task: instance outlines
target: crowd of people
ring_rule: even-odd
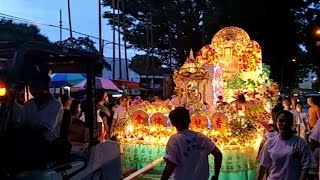
[[[89,132],[88,123],[84,121],[87,108],[86,98],[81,101],[73,99],[68,95],[62,95],[58,97],[51,94],[49,90],[50,84],[50,77],[47,75],[39,74],[36,78],[31,81],[29,85],[30,93],[33,97],[27,101],[25,99],[25,87],[16,85],[10,95],[8,102],[2,104],[1,114],[6,114],[2,119],[0,125],[1,135],[1,139],[3,143],[0,154],[1,169],[10,168],[12,172],[17,172],[25,170],[42,169],[55,165],[58,163],[63,163],[70,160],[70,155],[72,146],[71,142],[89,142]],[[110,134],[115,126],[123,117],[128,106],[129,96],[124,96],[115,100],[114,104],[109,103],[108,93],[104,90],[97,90],[96,95],[97,120],[98,126],[98,138],[100,141],[111,138]]]
[[[319,157],[320,149],[319,145],[320,139],[320,108],[314,103],[314,99],[311,97],[306,100],[310,108],[304,112],[304,104],[297,101],[297,98],[286,98],[282,99],[281,106],[273,109],[272,114],[272,119],[265,128],[264,137],[259,150],[258,158],[258,162],[260,166],[256,179],[261,180],[265,179],[270,180],[319,180]],[[171,176],[174,179],[208,179],[209,175],[208,162],[208,154],[214,155],[215,165],[215,175],[211,179],[218,179],[222,159],[222,155],[220,151],[209,138],[200,133],[189,130],[190,116],[188,110],[182,107],[179,107],[170,112],[169,117],[173,126],[175,126],[178,132],[170,138],[167,144],[165,158],[166,166],[162,176],[163,180],[167,179]]]
[[[1,123],[1,131],[6,130],[5,152],[1,152],[1,164],[14,169],[13,171],[47,168],[49,162],[63,162],[70,158],[71,142],[88,142],[89,137],[88,128],[85,116],[87,109],[87,102],[85,98],[81,101],[74,99],[67,95],[63,95],[58,98],[49,93],[50,76],[40,76],[30,82],[30,92],[33,97],[25,103],[24,88],[16,86],[8,109],[5,123]],[[307,101],[309,106],[308,112],[303,111],[305,105],[295,99],[283,98],[281,109],[274,109],[272,113],[272,120],[265,129],[264,139],[262,142],[258,157],[260,168],[257,176],[258,180],[265,178],[269,180],[288,180],[319,179],[318,172],[319,167],[320,115],[320,109],[310,97]],[[209,179],[208,155],[212,154],[215,158],[215,175],[211,179],[218,179],[222,160],[222,154],[211,139],[200,133],[189,130],[190,118],[189,111],[183,107],[178,107],[170,112],[169,117],[172,124],[177,129],[177,133],[170,138],[167,144],[165,158],[166,166],[161,179],[168,179],[172,177],[176,179]],[[98,140],[113,139],[112,133],[117,124],[121,122],[130,103],[130,97],[124,95],[111,104],[107,91],[99,89],[96,93],[96,102],[98,130]]]
[[[309,108],[307,112],[303,111],[304,104],[301,102],[297,102],[297,98],[294,97],[290,99],[286,98],[282,99],[282,109],[280,108],[274,109],[272,113],[272,121],[269,122],[269,126],[265,129],[264,139],[262,142],[258,157],[258,161],[260,166],[257,179],[261,180],[265,178],[269,180],[274,180],[278,179],[285,180],[300,180],[304,179],[317,180],[319,179],[318,172],[319,174],[319,152],[320,128],[316,128],[320,125],[319,117],[320,119],[320,108],[314,103],[314,99],[311,97],[307,99],[307,101]]]

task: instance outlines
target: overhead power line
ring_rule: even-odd
[[[0,18],[3,18],[18,21],[30,24],[36,25],[40,25],[45,26],[62,29],[65,30],[70,31],[70,29],[56,25],[49,24],[36,21],[34,21],[27,19],[19,17],[6,14],[2,13],[0,13]],[[99,40],[99,38],[88,34],[83,33],[78,31],[72,30],[71,32],[81,35],[85,36]],[[101,39],[105,42],[112,44],[114,42],[105,39]],[[118,44],[117,42],[116,44]],[[122,44],[121,46],[123,46]]]

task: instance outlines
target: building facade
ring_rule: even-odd
[[[104,60],[111,66],[111,70],[104,68],[102,72],[102,77],[107,79],[111,79],[124,80],[131,81],[135,82],[140,83],[140,75],[134,71],[129,68],[128,69],[129,79],[127,79],[127,73],[126,69],[125,60],[124,59],[120,60],[122,61],[121,66],[122,78],[120,78],[120,68],[119,61],[121,61],[117,58],[114,60],[116,60],[115,67],[113,67],[113,58],[111,57],[105,57]],[[115,72],[115,78],[113,78],[113,69]]]
[[[317,74],[314,72],[310,71],[307,76],[303,78],[301,83],[299,83],[299,89],[306,90],[311,90],[312,88],[313,83],[318,79]]]

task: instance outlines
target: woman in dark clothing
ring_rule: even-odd
[[[86,140],[85,122],[79,120],[79,118],[81,114],[81,105],[80,101],[78,101],[74,100],[71,105],[70,108],[70,110],[72,118],[72,122],[70,128],[68,132],[68,136],[71,142],[85,142]]]
[[[70,107],[71,117],[72,115],[72,120],[76,119],[78,118],[80,114],[80,109],[81,111],[80,106],[80,102],[77,100],[73,100]]]
[[[79,119],[83,114],[84,112],[85,114],[87,107],[87,102],[86,95],[82,101],[81,100],[80,109],[80,113],[78,117]]]
[[[67,95],[63,95],[62,97],[61,95],[61,102],[63,106],[64,113],[63,114],[63,120],[61,124],[60,133],[60,137],[63,138],[67,138],[68,134],[68,131],[70,127],[71,123],[72,117],[70,109],[73,99],[71,98]]]

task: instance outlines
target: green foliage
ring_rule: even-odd
[[[56,42],[56,44],[67,48],[72,48],[86,51],[91,52],[98,52],[98,51],[94,45],[95,45],[95,42],[93,41],[88,37],[78,37],[77,39],[73,38],[69,38],[65,40]],[[71,42],[73,42],[73,46],[72,44]]]
[[[157,74],[172,73],[172,70],[165,68],[162,67],[162,64],[159,58],[154,56],[152,57],[148,57],[145,55],[137,55],[133,57],[129,65],[129,68],[136,72],[140,74]],[[148,69],[146,68],[147,66],[147,59],[150,59],[149,60],[148,65]]]
[[[225,88],[228,89],[236,89],[243,88],[248,89],[255,88],[257,85],[257,83],[253,80],[252,79],[244,80],[239,77],[236,77],[232,79],[226,84]]]
[[[57,45],[68,48],[72,48],[85,51],[96,53],[98,53],[98,51],[95,46],[95,42],[93,41],[88,37],[78,37],[77,39],[73,38],[69,38],[65,40],[56,42]],[[111,70],[111,65],[109,64],[105,61],[103,61],[103,67],[107,69],[107,70]],[[71,43],[72,41],[73,43],[73,44]]]
[[[125,35],[128,42],[134,47],[147,52],[152,50],[156,56],[161,57],[161,62],[169,63],[169,58],[178,59],[180,64],[184,61],[188,54],[190,48],[198,50],[205,44],[202,41],[202,35],[204,34],[208,37],[213,37],[211,30],[216,31],[220,28],[212,26],[214,19],[207,18],[214,10],[214,5],[212,1],[199,1],[195,2],[190,0],[184,1],[177,1],[167,0],[163,1],[153,0],[138,0],[132,1],[126,0],[124,14],[120,10],[120,19],[124,16],[125,22],[118,22],[116,17],[115,24],[124,27],[128,30]],[[112,11],[110,12],[105,12],[104,17],[108,19],[110,25],[112,22]],[[151,38],[151,26],[153,31],[153,49],[151,46],[151,39],[147,40],[147,32]],[[112,0],[103,0],[105,6],[112,7]],[[205,17],[206,15],[206,27],[211,31],[203,31],[204,27],[202,26]],[[206,43],[209,43],[209,38],[206,38]],[[121,3],[120,4],[120,9],[123,10]],[[146,45],[148,40],[149,47]],[[151,23],[151,15],[152,17],[152,26]]]
[[[45,36],[41,34],[39,29],[37,26],[21,23],[15,23],[11,20],[0,19],[0,41],[21,41],[19,42],[34,41],[48,43],[49,43],[49,39]]]
[[[320,82],[318,78],[312,85],[312,90],[316,91],[320,91]]]
[[[262,73],[258,76],[261,78],[265,79],[270,77],[271,71],[270,65],[264,64],[263,63],[262,69]]]
[[[146,59],[147,59],[146,55],[137,55],[133,57],[129,65],[130,68],[134,69],[145,68],[146,64]],[[151,68],[152,64],[152,60],[153,62],[155,67],[158,67],[162,65],[159,59],[160,58],[154,57],[149,57],[149,65]]]
[[[320,47],[316,45],[318,44],[317,43],[320,39],[320,38],[319,34],[315,34],[318,29],[319,31],[320,19],[319,13],[320,14],[319,2],[318,1],[314,3],[314,5],[308,8],[303,12],[301,12],[297,15],[299,19],[298,23],[301,24],[301,29],[298,33],[299,38],[299,43],[300,43],[305,47],[306,51],[304,59],[305,62],[308,62],[308,64],[314,64],[310,68],[316,72],[319,77],[320,73],[320,70],[319,72],[318,68],[320,65],[320,60],[319,62],[320,54]]]
[[[245,80],[241,79],[239,76],[232,79],[226,84],[225,88],[228,89],[240,89],[238,88],[250,89],[258,87],[260,84],[251,79]],[[262,71],[261,75],[260,73],[258,77],[266,81],[263,83],[267,83],[269,80],[270,75],[271,73],[270,66],[265,64],[263,64]]]
[[[177,60],[181,66],[186,57],[191,47],[196,53],[203,45],[210,43],[213,36],[220,29],[227,26],[237,26],[242,28],[247,31],[251,38],[257,41],[262,46],[263,61],[271,66],[271,72],[270,77],[280,82],[282,67],[284,64],[283,78],[285,84],[290,84],[296,80],[295,74],[301,67],[296,65],[290,64],[292,58],[299,56],[299,48],[298,43],[306,46],[309,51],[310,57],[316,54],[314,61],[320,58],[320,51],[315,46],[315,39],[311,35],[312,30],[314,25],[320,24],[319,8],[319,1],[314,0],[296,1],[287,1],[280,3],[278,1],[252,0],[241,1],[237,0],[160,0],[137,0],[133,1],[125,0],[120,0],[120,23],[115,16],[115,25],[127,29],[125,35],[127,40],[134,47],[147,52],[152,50],[156,56],[161,57],[161,62],[168,63],[170,58]],[[104,17],[112,24],[113,15],[112,10],[104,13]],[[147,32],[150,39],[151,33],[151,25],[153,32],[154,49],[150,46],[151,40],[147,40]],[[112,8],[112,0],[103,0],[104,6],[108,6]],[[122,1],[125,5],[125,8],[122,7]],[[152,16],[152,26],[150,22],[151,18]],[[320,65],[320,61],[315,63]],[[117,6],[113,7],[117,10]]]

